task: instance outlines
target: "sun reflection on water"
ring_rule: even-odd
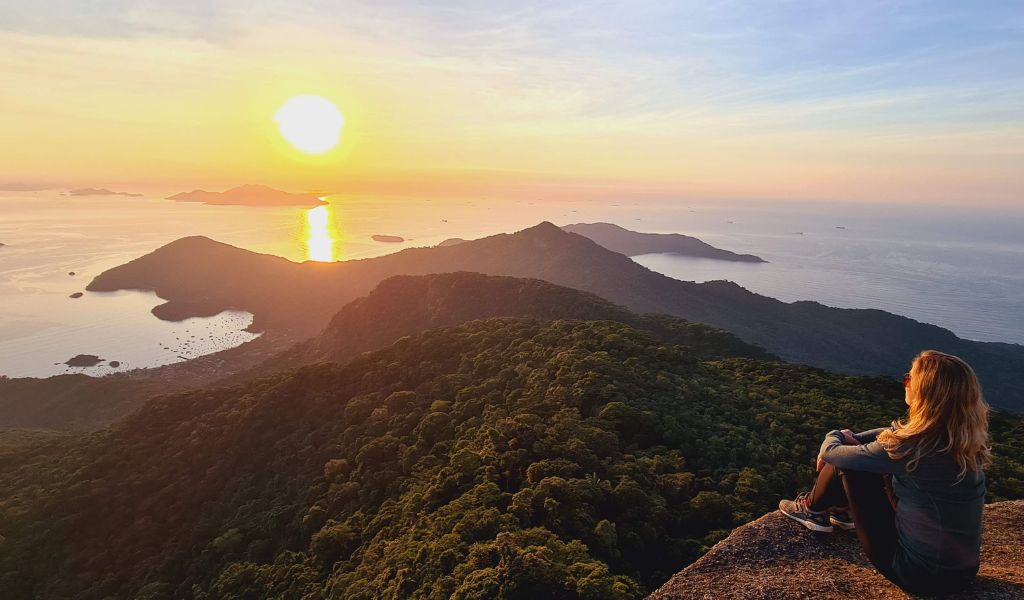
[[[332,205],[324,205],[307,210],[303,235],[307,260],[323,262],[333,262],[340,260],[338,245],[338,233],[334,217],[334,210]]]

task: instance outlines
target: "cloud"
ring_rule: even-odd
[[[112,37],[118,38],[151,35],[214,40],[223,39],[234,31],[235,18],[226,8],[226,4],[214,1],[177,0],[173,2],[154,0],[91,0],[87,3],[76,0],[34,0],[30,2],[9,1],[0,6],[0,31],[50,36]]]

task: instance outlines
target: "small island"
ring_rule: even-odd
[[[64,364],[71,367],[93,367],[105,361],[101,358],[94,355],[81,354],[67,360]]]
[[[109,195],[132,197],[142,197],[141,193],[119,192],[104,188],[77,188],[75,189],[70,189],[67,195],[74,196],[86,196]]]
[[[84,294],[81,292],[74,292],[76,293],[72,293],[69,297],[73,299],[77,299],[83,297]]]
[[[389,243],[400,243],[405,241],[403,237],[390,235],[375,234],[371,236],[373,240],[378,242]]]
[[[327,204],[324,200],[315,194],[287,192],[266,186],[249,184],[232,188],[222,192],[214,192],[197,189],[190,192],[183,192],[168,197],[168,199],[183,202],[197,202],[209,205],[228,205],[258,207],[265,206],[290,206],[313,207]]]

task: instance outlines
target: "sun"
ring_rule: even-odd
[[[311,154],[322,154],[328,152],[338,144],[345,121],[341,112],[335,104],[323,97],[315,95],[298,95],[288,99],[275,113],[274,119],[283,138],[300,151]]]

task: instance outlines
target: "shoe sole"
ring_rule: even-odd
[[[846,523],[830,518],[830,523],[834,526],[838,527],[841,529],[849,531],[850,530],[856,529],[856,525],[853,523]]]
[[[813,531],[825,533],[831,533],[834,531],[834,527],[830,525],[826,526],[817,524],[800,518],[784,511],[780,509],[780,512],[786,516],[801,524],[806,528]]]

